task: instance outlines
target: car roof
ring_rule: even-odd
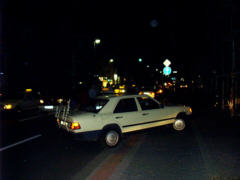
[[[98,96],[97,99],[112,99],[112,98],[116,99],[114,98],[119,99],[127,98],[142,97],[150,97],[147,95],[137,95],[139,94],[132,95],[128,95],[124,94],[126,95],[111,94],[109,95]]]

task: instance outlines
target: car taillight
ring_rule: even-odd
[[[80,129],[81,128],[79,122],[72,122],[70,126],[70,129],[75,130],[76,129]]]
[[[57,118],[57,123],[60,124],[60,119]]]
[[[3,109],[7,110],[11,110],[13,108],[12,104],[7,104],[3,106]]]

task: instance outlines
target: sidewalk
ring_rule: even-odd
[[[128,153],[109,179],[110,180],[162,180],[224,180],[240,180],[240,139],[239,128],[240,123],[239,118],[229,118],[224,112],[212,112],[201,117],[194,117],[192,124],[192,130],[187,131],[183,134],[173,133],[168,130],[160,133],[157,129],[149,132],[142,137],[134,149]]]
[[[193,115],[193,119],[194,123],[198,126],[199,129],[203,129],[208,130],[211,128],[213,128],[217,130],[222,129],[227,129],[231,128],[235,129],[238,127],[240,127],[240,116],[236,116],[230,117],[230,116],[229,112],[217,110],[212,110],[201,114]]]
[[[194,119],[193,126],[195,126],[195,130],[197,133],[196,137],[201,145],[202,150],[203,158],[205,158],[209,165],[209,169],[211,169],[212,179],[216,180],[221,179],[233,180],[240,179],[240,134],[239,130],[240,126],[240,117],[234,116],[236,117],[230,117],[226,112],[220,111],[211,112],[207,118],[202,117]]]

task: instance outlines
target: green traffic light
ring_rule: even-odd
[[[140,58],[137,60],[140,62],[142,62],[142,59]]]

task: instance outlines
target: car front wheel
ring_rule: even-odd
[[[103,140],[105,145],[109,147],[116,147],[118,144],[120,140],[120,135],[118,131],[114,130],[109,130],[105,132],[103,138],[102,136],[102,140]]]
[[[182,119],[176,119],[176,120],[173,124],[173,128],[178,131],[181,131],[185,129],[186,125],[185,126],[185,121]]]

